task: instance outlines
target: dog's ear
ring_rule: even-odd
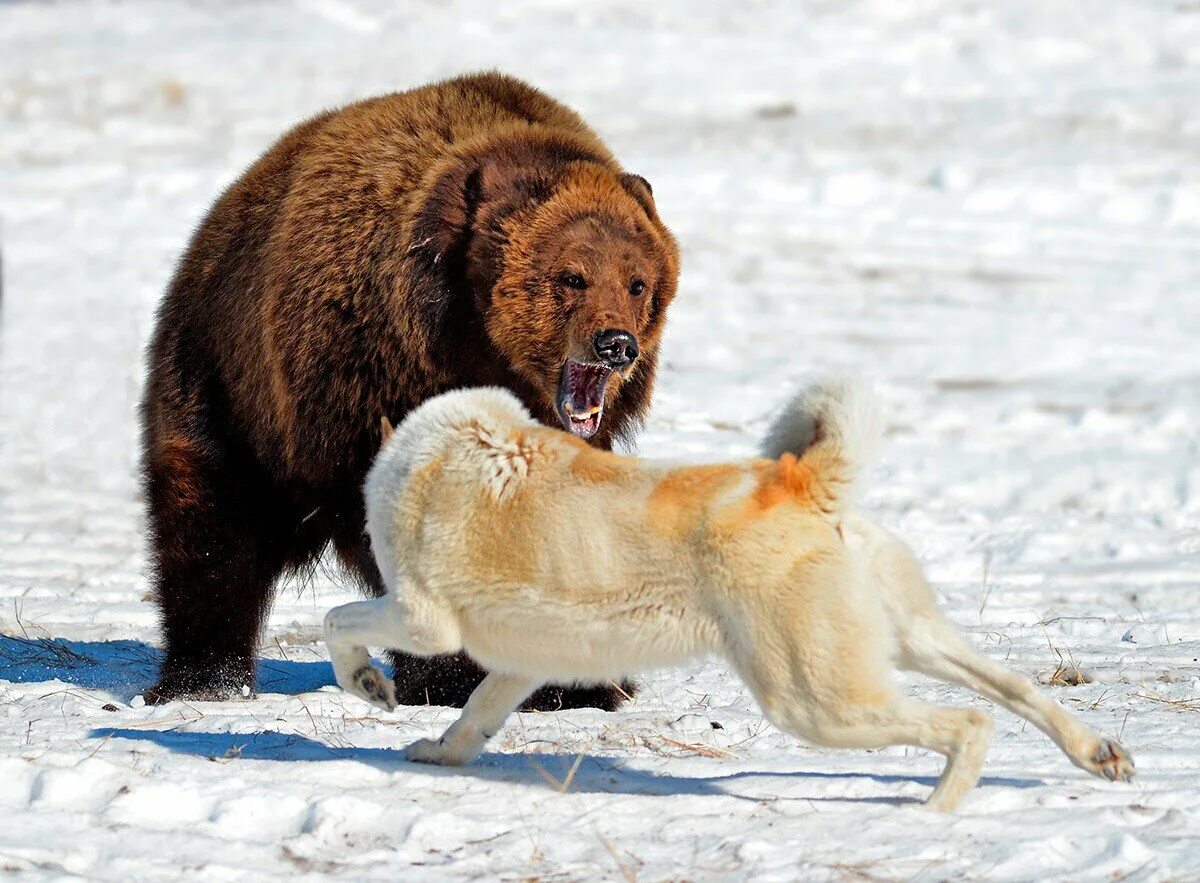
[[[621,185],[647,212],[651,217],[655,217],[656,209],[653,197],[653,191],[649,182],[640,175],[629,173],[622,173],[619,177]]]
[[[394,427],[386,415],[382,415],[381,418],[381,424],[382,444],[386,444],[391,438],[394,433]]]

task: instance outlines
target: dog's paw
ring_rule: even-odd
[[[958,803],[958,799],[949,797],[942,795],[933,794],[922,803],[917,806],[926,811],[948,814],[952,814],[956,811]]]
[[[421,739],[413,743],[406,749],[405,756],[408,761],[449,766],[461,766],[467,764],[474,758],[474,753],[468,756],[447,743],[444,739],[440,740]]]
[[[371,665],[366,665],[355,671],[352,677],[350,691],[374,705],[388,711],[395,710],[397,703],[394,683],[381,670]]]
[[[1133,777],[1135,770],[1134,762],[1128,751],[1118,743],[1112,740],[1101,739],[1098,746],[1089,759],[1092,765],[1091,771],[1097,775],[1111,781],[1130,781]]]

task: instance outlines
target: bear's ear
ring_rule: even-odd
[[[519,162],[517,158],[502,156],[483,156],[473,164],[461,163],[444,172],[427,192],[415,218],[410,246],[412,253],[443,269],[452,267],[466,259],[465,250],[483,206],[488,206],[485,218],[500,216],[525,203],[545,201],[552,194],[554,185],[553,177]]]
[[[554,192],[555,176],[538,157],[507,150],[497,150],[492,153],[458,161],[441,173],[425,193],[414,217],[409,240],[404,246],[414,285],[412,308],[432,337],[445,328],[453,313],[453,303],[462,306],[458,316],[467,317],[472,307],[464,305],[462,299],[489,293],[489,281],[496,271],[501,243],[495,235],[475,235],[480,224],[496,229],[498,220],[521,206],[546,200]]]
[[[480,165],[477,196],[478,201],[490,203],[500,215],[526,204],[544,202],[552,196],[558,176],[535,161],[523,161],[519,158],[494,156],[488,158]]]
[[[454,305],[462,295],[467,249],[480,200],[482,171],[479,167],[460,162],[443,172],[425,193],[413,219],[408,242],[402,243],[411,287],[409,310],[431,341],[443,331]]]
[[[631,173],[622,173],[619,177],[622,187],[633,196],[652,217],[656,214],[652,188],[649,182],[642,176]]]
[[[428,190],[417,212],[411,232],[410,254],[425,258],[434,265],[441,264],[462,242],[471,229],[479,198],[481,175],[481,169],[463,164],[454,166],[440,176]]]

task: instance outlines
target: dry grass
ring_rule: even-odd
[[[1192,711],[1196,711],[1200,710],[1200,697],[1194,697],[1182,699],[1175,699],[1144,693],[1133,693],[1134,697],[1148,700],[1174,707],[1181,710]]]
[[[4,646],[0,643],[0,657],[13,664],[28,664],[40,662],[62,668],[75,668],[98,664],[100,661],[74,651],[61,642],[53,639],[32,639],[10,635],[2,635],[6,639],[26,648],[27,652],[16,655],[6,652]]]
[[[1075,665],[1073,661],[1064,660],[1060,653],[1060,663],[1053,673],[1043,679],[1043,683],[1049,686],[1079,687],[1091,683],[1092,679]]]
[[[611,842],[604,836],[597,832],[596,835],[602,844],[614,859],[623,878],[629,883],[636,883],[637,878],[635,873],[624,861]]]
[[[567,774],[561,782],[554,777],[544,766],[535,760],[530,759],[530,763],[536,771],[555,789],[564,794],[568,792],[571,784],[586,754],[581,752],[576,757]]]
[[[663,746],[668,746],[691,755],[713,758],[728,758],[738,756],[732,752],[713,746],[708,746],[696,743],[690,743],[663,736],[657,736],[664,745],[656,746],[647,738],[643,738],[643,744],[657,754],[665,756],[677,756],[677,753],[668,753],[661,750]]]
[[[1075,687],[1084,685],[1092,682],[1092,678],[1083,672],[1075,662],[1069,651],[1065,656],[1059,648],[1054,646],[1043,624],[1043,631],[1048,645],[1058,658],[1059,662],[1054,672],[1047,676],[1042,676],[1038,679],[1044,684],[1050,686],[1064,686]]]

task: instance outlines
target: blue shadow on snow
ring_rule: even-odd
[[[571,755],[485,753],[473,764],[459,769],[409,763],[401,748],[334,747],[301,735],[267,731],[248,734],[99,728],[88,734],[94,738],[116,738],[151,742],[172,751],[212,759],[236,759],[284,762],[304,762],[345,760],[364,764],[386,772],[409,772],[441,777],[469,777],[496,782],[556,787],[547,776],[561,783],[576,759]],[[660,796],[724,796],[757,802],[778,800],[899,805],[919,803],[910,797],[843,797],[736,793],[721,786],[745,780],[766,779],[816,783],[831,780],[867,780],[883,784],[916,783],[932,788],[937,777],[847,772],[785,771],[741,771],[717,776],[681,777],[628,768],[623,760],[584,755],[569,786],[572,792]],[[1041,780],[1003,777],[982,777],[981,787],[1031,788],[1045,784]]]
[[[573,755],[485,753],[476,763],[461,769],[412,764],[405,760],[402,749],[329,746],[308,737],[269,730],[250,734],[99,728],[88,734],[94,738],[148,741],[178,753],[213,759],[307,762],[344,760],[362,763],[387,772],[406,771],[434,776],[469,776],[484,780],[552,787],[545,774],[562,782],[574,761]],[[161,660],[161,650],[135,640],[88,642],[41,638],[31,639],[0,635],[0,681],[27,683],[58,681],[89,689],[105,690],[125,703],[152,684]],[[681,777],[628,768],[623,760],[585,755],[571,782],[571,791],[652,796],[685,795],[721,795],[758,802],[778,799],[899,805],[916,802],[906,797],[755,796],[728,791],[721,785],[762,778],[798,781],[869,780],[883,784],[916,783],[933,787],[935,777],[846,772],[786,771],[740,771],[717,776]],[[258,668],[259,691],[293,696],[335,683],[330,662],[259,659]],[[980,786],[1027,788],[1045,784],[1035,779],[983,777]]]
[[[0,634],[0,680],[15,683],[34,683],[58,681],[83,688],[108,691],[122,702],[127,702],[153,684],[162,658],[162,651],[143,642],[132,640],[89,642],[46,638],[30,639]],[[260,659],[256,668],[259,692],[292,695],[313,691],[335,683],[330,662],[322,660],[307,662],[278,659]]]

